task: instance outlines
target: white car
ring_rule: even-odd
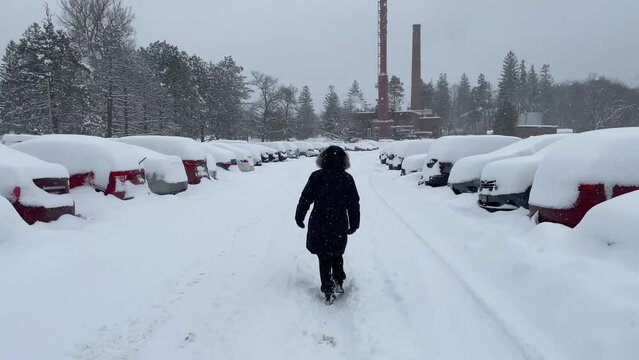
[[[401,175],[404,176],[413,173],[422,172],[426,162],[428,159],[428,153],[424,154],[420,154],[408,156],[404,159],[402,164]]]
[[[455,194],[468,193],[476,193],[480,186],[480,180],[482,171],[484,167],[491,162],[499,160],[531,155],[564,138],[569,135],[552,134],[554,135],[543,135],[530,137],[516,142],[510,145],[489,153],[465,157],[456,162],[451,171],[448,181],[449,185]]]
[[[468,156],[488,153],[512,144],[522,139],[508,136],[490,135],[468,135],[466,136],[446,136],[435,140],[429,150],[429,159],[422,172],[422,177],[419,183],[434,187],[447,186],[450,172],[456,162],[463,158]]]
[[[66,214],[75,215],[75,203],[69,192],[70,188],[69,181],[69,172],[61,165],[44,161],[6,146],[0,144],[0,197],[8,200],[26,223],[32,224],[38,221],[45,222],[53,221]]]

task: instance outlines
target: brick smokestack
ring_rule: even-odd
[[[416,23],[413,27],[412,63],[411,92],[411,110],[423,110],[424,108],[422,92],[421,62],[421,25]]]

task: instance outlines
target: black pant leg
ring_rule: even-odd
[[[335,255],[331,257],[332,275],[333,278],[335,282],[339,283],[343,283],[346,277],[344,270],[344,263],[343,256],[341,255]]]
[[[321,292],[333,291],[334,285],[331,274],[332,264],[332,256],[324,254],[318,254],[320,275],[321,283]]]

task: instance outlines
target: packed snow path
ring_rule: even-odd
[[[474,250],[473,240],[501,248],[503,238],[531,230],[532,225],[520,212],[489,217],[474,206],[470,197],[452,197],[447,189],[414,189],[415,177],[399,179],[378,164],[375,153],[353,153],[351,170],[361,195],[362,227],[350,240],[345,257],[346,291],[333,306],[325,306],[320,295],[317,259],[305,250],[305,231],[296,227],[293,217],[298,197],[315,163],[309,159],[292,160],[286,163],[267,165],[250,174],[222,173],[222,181],[193,188],[177,197],[144,197],[126,203],[84,190],[74,192],[84,219],[66,218],[54,224],[38,224],[27,240],[3,244],[0,260],[3,269],[11,269],[13,275],[0,272],[0,286],[3,290],[0,312],[0,359],[306,359],[596,359],[602,354],[631,355],[636,335],[626,335],[624,342],[612,343],[616,335],[601,335],[604,346],[583,347],[589,337],[581,339],[552,322],[554,314],[540,294],[527,319],[522,317],[521,308],[510,303],[528,297],[528,292],[499,292],[499,285],[505,285],[497,275],[489,281],[493,264],[487,260],[484,269],[467,264],[464,252]],[[547,279],[536,291],[564,288],[589,306],[606,309],[606,302],[596,297],[585,298],[571,281]],[[504,269],[514,269],[517,284],[527,274],[533,273],[525,259],[511,265],[506,255],[494,274],[502,274]],[[587,319],[576,313],[584,329],[610,325],[600,318]],[[623,310],[637,315],[635,303]],[[416,190],[425,198],[415,199]]]

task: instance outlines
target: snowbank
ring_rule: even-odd
[[[453,184],[476,180],[481,177],[482,169],[491,162],[504,159],[531,155],[560,140],[566,137],[566,134],[560,135],[552,134],[554,135],[545,135],[530,137],[489,153],[485,154],[469,156],[461,159],[455,164],[451,171],[449,179],[449,183]]]
[[[100,188],[106,188],[109,182],[109,176],[112,171],[119,171],[136,170],[140,168],[139,163],[142,159],[139,154],[133,152],[128,145],[103,138],[79,135],[46,135],[14,145],[13,148],[46,161],[63,165],[71,175],[94,172],[94,183]]]
[[[617,197],[593,207],[574,230],[574,232],[582,236],[596,240],[599,244],[613,248],[615,252],[628,259],[635,264],[639,263],[639,221],[639,192],[632,192],[627,194]]]
[[[536,172],[530,198],[530,204],[541,207],[561,209],[571,207],[575,202],[579,194],[578,187],[582,184],[604,184],[609,199],[612,188],[616,185],[639,186],[639,166],[636,166],[639,155],[639,128],[625,128],[594,131],[571,136],[556,144],[547,155]]]
[[[0,245],[5,242],[15,237],[28,230],[27,224],[22,219],[8,200],[0,196],[0,219],[2,219],[0,222]]]
[[[199,143],[192,139],[183,137],[163,136],[133,136],[114,139],[123,143],[136,145],[144,147],[166,155],[174,155],[179,157],[183,160],[204,160],[206,155],[204,148]]]

